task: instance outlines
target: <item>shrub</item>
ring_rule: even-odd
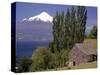
[[[52,61],[53,57],[52,59],[52,54],[49,49],[45,48],[37,48],[33,54],[32,57],[33,62],[31,66],[30,67],[30,71],[38,71],[45,70],[51,68],[53,68],[53,62]]]
[[[17,64],[18,70],[17,68],[16,72],[28,72],[29,70],[30,65],[32,64],[32,60],[28,58],[24,57],[20,59],[19,64]]]

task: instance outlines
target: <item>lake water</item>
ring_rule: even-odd
[[[48,47],[49,42],[25,42],[19,41],[21,42],[16,42],[16,58],[27,57],[31,57],[33,53],[37,47]]]

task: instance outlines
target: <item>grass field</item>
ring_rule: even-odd
[[[79,69],[83,69],[96,68],[97,66],[97,62],[92,62],[90,63],[82,64],[78,66],[69,67],[65,67],[54,69],[52,70],[70,70]]]
[[[85,69],[92,68],[96,68],[97,66],[97,62],[94,62],[90,63],[82,64],[78,66],[72,67],[72,69]]]
[[[92,45],[96,50],[97,48],[97,39],[85,39],[83,43],[85,44],[89,44],[88,43]]]
[[[96,61],[94,62],[89,63],[78,65],[80,66],[67,67],[61,67],[54,69],[49,69],[46,71],[53,71],[66,70],[71,70],[84,69],[90,69],[97,68],[97,62]]]

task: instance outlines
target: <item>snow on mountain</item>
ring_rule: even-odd
[[[31,21],[29,22],[34,21],[39,21],[48,22],[52,22],[53,18],[54,17],[50,16],[47,12],[43,12],[35,16],[27,18],[25,18],[21,21]]]

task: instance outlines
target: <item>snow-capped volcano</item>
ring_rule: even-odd
[[[35,16],[27,18],[25,18],[21,21],[39,21],[48,22],[52,22],[53,18],[54,17],[50,16],[47,12],[43,12]]]

